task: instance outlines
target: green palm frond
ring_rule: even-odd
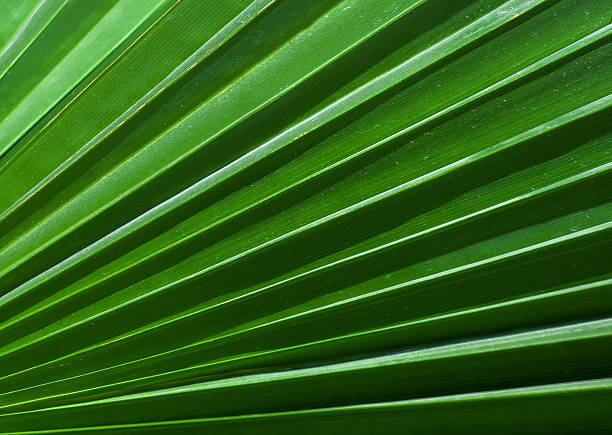
[[[0,25],[0,433],[426,433],[608,433],[612,425],[612,243],[612,3],[608,0],[171,0],[0,0],[4,20]]]

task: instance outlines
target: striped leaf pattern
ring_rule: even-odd
[[[245,433],[564,433],[610,433],[612,429],[612,29],[610,0],[2,0],[4,20],[0,26],[0,432],[5,433]]]

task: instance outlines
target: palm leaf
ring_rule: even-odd
[[[343,433],[370,433],[413,430],[425,433],[579,433],[612,431],[606,407],[612,400],[612,171],[610,2],[598,0],[428,0],[232,0],[227,2],[144,0],[5,0],[6,18],[0,29],[0,425],[4,433]]]

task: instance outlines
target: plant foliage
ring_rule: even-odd
[[[0,432],[5,433],[411,433],[612,433],[612,80],[611,1],[599,0],[3,0],[0,33]]]

